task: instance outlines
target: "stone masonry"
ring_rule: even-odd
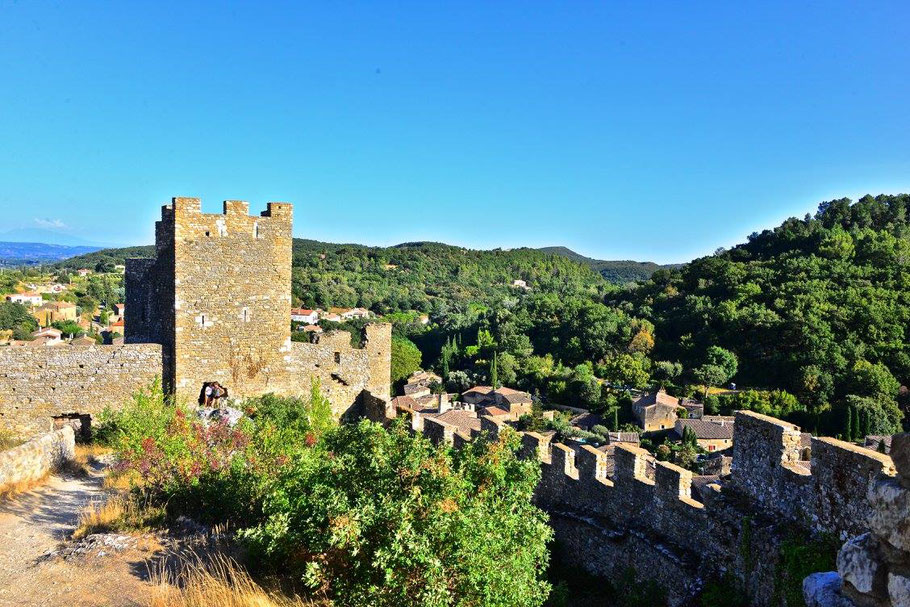
[[[575,567],[605,579],[615,579],[631,568],[664,588],[671,606],[692,603],[707,581],[730,575],[744,591],[744,604],[774,605],[780,544],[793,528],[845,537],[869,528],[865,519],[872,511],[865,495],[880,482],[893,482],[895,469],[890,457],[828,438],[812,439],[812,461],[804,468],[794,455],[800,428],[753,412],[739,412],[736,418],[732,477],[728,479],[693,477],[691,472],[667,462],[654,462],[645,449],[619,444],[614,450],[613,473],[608,476],[607,454],[584,444],[571,448],[550,442],[549,437],[531,432],[521,434],[523,456],[540,460],[542,477],[535,494],[535,502],[548,513],[555,532],[554,554],[566,567]],[[508,429],[494,418],[481,417],[481,430],[468,436],[449,424],[404,409],[413,429],[436,441],[458,446],[484,432],[495,436]]]
[[[331,402],[336,415],[363,414],[367,405],[381,411],[390,395],[391,325],[374,323],[367,327],[363,348],[351,347],[349,333],[337,331],[321,335],[318,343],[297,343],[290,340],[292,237],[292,204],[271,202],[259,216],[250,216],[246,201],[224,201],[223,214],[202,214],[199,198],[174,198],[162,211],[156,226],[155,258],[127,260],[125,280],[126,295],[125,346],[68,346],[37,348],[8,348],[0,351],[0,427],[25,436],[51,429],[53,416],[99,413],[106,406],[118,408],[136,391],[159,377],[167,390],[186,402],[195,403],[204,382],[217,381],[227,388],[232,399],[272,393],[291,396],[307,395],[315,379]]]
[[[217,381],[227,388],[231,397],[247,397],[270,393],[298,396],[308,391],[315,377],[338,415],[361,410],[365,394],[387,401],[390,389],[391,326],[380,324],[368,326],[364,348],[352,348],[347,332],[328,332],[315,345],[290,341],[292,242],[292,204],[271,202],[259,216],[250,216],[248,202],[232,200],[224,202],[222,214],[202,214],[199,198],[176,198],[162,208],[161,220],[156,223],[156,258],[128,261],[126,275],[126,343],[156,342],[163,346],[163,382],[180,398],[194,402],[204,382]]]
[[[74,430],[69,425],[62,428],[42,435],[14,448],[0,452],[0,492],[6,487],[21,483],[27,483],[40,480],[47,474],[67,461],[73,459],[75,446]]]
[[[837,572],[820,573],[807,576],[803,586],[806,602],[811,607],[910,607],[910,434],[894,435],[891,452],[899,475],[879,479],[869,487],[867,495],[870,511],[867,520],[868,531],[852,538],[843,545],[837,557]]]
[[[0,427],[24,437],[51,430],[54,416],[78,413],[96,415],[108,406],[114,408],[121,406],[135,391],[145,386],[161,375],[162,355],[161,346],[154,344],[123,346],[70,346],[0,349]]]

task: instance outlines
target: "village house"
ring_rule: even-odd
[[[513,281],[512,286],[518,288],[520,288],[526,290],[530,290],[525,280],[517,279]]]
[[[125,304],[121,303],[117,303],[112,305],[112,311],[115,316],[122,318],[125,316]]]
[[[43,299],[40,293],[30,291],[22,293],[7,295],[6,300],[13,303],[16,303],[28,306],[38,306],[43,303]]]
[[[70,340],[69,344],[72,346],[95,346],[96,344],[95,339],[86,336],[83,336]]]
[[[301,329],[305,332],[317,334],[323,333],[323,329],[319,325],[306,325]]]
[[[304,323],[308,325],[314,325],[318,323],[319,319],[319,315],[317,311],[309,309],[297,308],[293,308],[291,311],[291,320],[294,322]]]
[[[29,335],[35,340],[41,340],[43,345],[53,345],[62,341],[62,332],[55,328],[49,327],[47,328],[43,328],[33,332]]]
[[[677,409],[681,407],[679,398],[667,394],[665,390],[661,390],[643,396],[633,403],[632,409],[639,426],[646,432],[672,429],[678,417]]]
[[[674,427],[674,433],[681,439],[686,429],[692,430],[695,436],[697,445],[710,452],[719,451],[732,447],[733,439],[734,422],[723,420],[715,422],[702,419],[678,419]]]
[[[77,321],[77,309],[76,305],[69,302],[58,301],[60,302],[49,302],[32,311],[33,316],[41,326],[48,326],[56,322]]]
[[[508,421],[517,421],[521,416],[531,412],[533,403],[529,393],[510,388],[502,387],[494,390],[491,386],[476,386],[462,393],[462,401],[471,404],[484,415],[490,415]]]
[[[77,273],[80,277],[84,277],[92,273],[92,271],[86,268],[82,268],[77,270]]]
[[[367,309],[363,308],[352,308],[340,314],[344,320],[348,320],[360,318],[371,318],[371,313]]]

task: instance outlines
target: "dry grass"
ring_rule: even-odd
[[[175,572],[162,566],[151,576],[154,587],[149,605],[153,607],[208,607],[212,606],[235,607],[328,607],[330,603],[309,601],[296,597],[288,597],[278,593],[268,592],[255,582],[245,570],[234,560],[223,555],[217,555],[205,561],[194,555],[179,562]]]
[[[26,441],[11,431],[6,429],[0,429],[0,451],[6,450],[21,445]]]
[[[96,467],[101,465],[101,456],[111,452],[110,449],[96,445],[90,444],[76,444],[74,458],[65,462],[60,470],[73,475],[85,477],[90,476]]]
[[[147,530],[161,524],[164,519],[164,509],[154,507],[144,507],[132,496],[119,494],[110,496],[106,500],[90,502],[80,513],[79,523],[72,536],[73,539],[79,539],[95,533],[103,533],[128,530],[134,531]]]
[[[103,488],[108,491],[125,492],[138,485],[138,475],[132,470],[122,472],[115,469],[110,469],[103,481]]]
[[[7,499],[22,493],[27,492],[44,483],[50,474],[45,474],[44,476],[38,479],[24,481],[20,481],[0,486],[0,500]]]

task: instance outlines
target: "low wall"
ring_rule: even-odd
[[[14,448],[0,452],[0,490],[7,486],[22,482],[38,481],[51,471],[74,457],[75,436],[71,426],[65,426],[60,429],[40,436]]]
[[[162,348],[156,344],[131,344],[118,346],[7,347],[0,350],[0,426],[24,438],[53,429],[53,416],[76,413],[96,415],[107,406],[120,408],[135,392],[162,375]]]
[[[782,421],[749,412],[739,412],[736,419],[732,481],[703,477],[694,484],[692,472],[667,462],[656,462],[652,473],[650,453],[638,447],[618,444],[613,451],[613,474],[608,477],[608,454],[586,445],[573,449],[530,431],[522,434],[522,456],[541,461],[541,480],[535,492],[535,502],[551,515],[558,555],[563,564],[606,579],[617,578],[632,566],[643,578],[656,580],[666,591],[671,605],[690,604],[705,582],[731,573],[745,590],[749,604],[770,605],[774,601],[780,545],[794,527],[844,536],[866,527],[870,509],[865,495],[878,479],[894,477],[895,469],[890,457],[832,439],[813,439],[812,463],[798,462],[799,428]],[[423,433],[433,441],[460,444],[455,427],[408,411],[414,431]],[[506,429],[495,418],[481,417],[481,431],[495,435]]]

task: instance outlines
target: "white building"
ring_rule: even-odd
[[[7,301],[24,305],[33,306],[41,305],[43,303],[43,299],[40,293],[32,292],[26,292],[24,293],[14,294],[6,296]]]
[[[318,312],[314,310],[297,308],[291,310],[291,321],[305,323],[308,325],[313,325],[317,324],[319,320],[319,316]]]

